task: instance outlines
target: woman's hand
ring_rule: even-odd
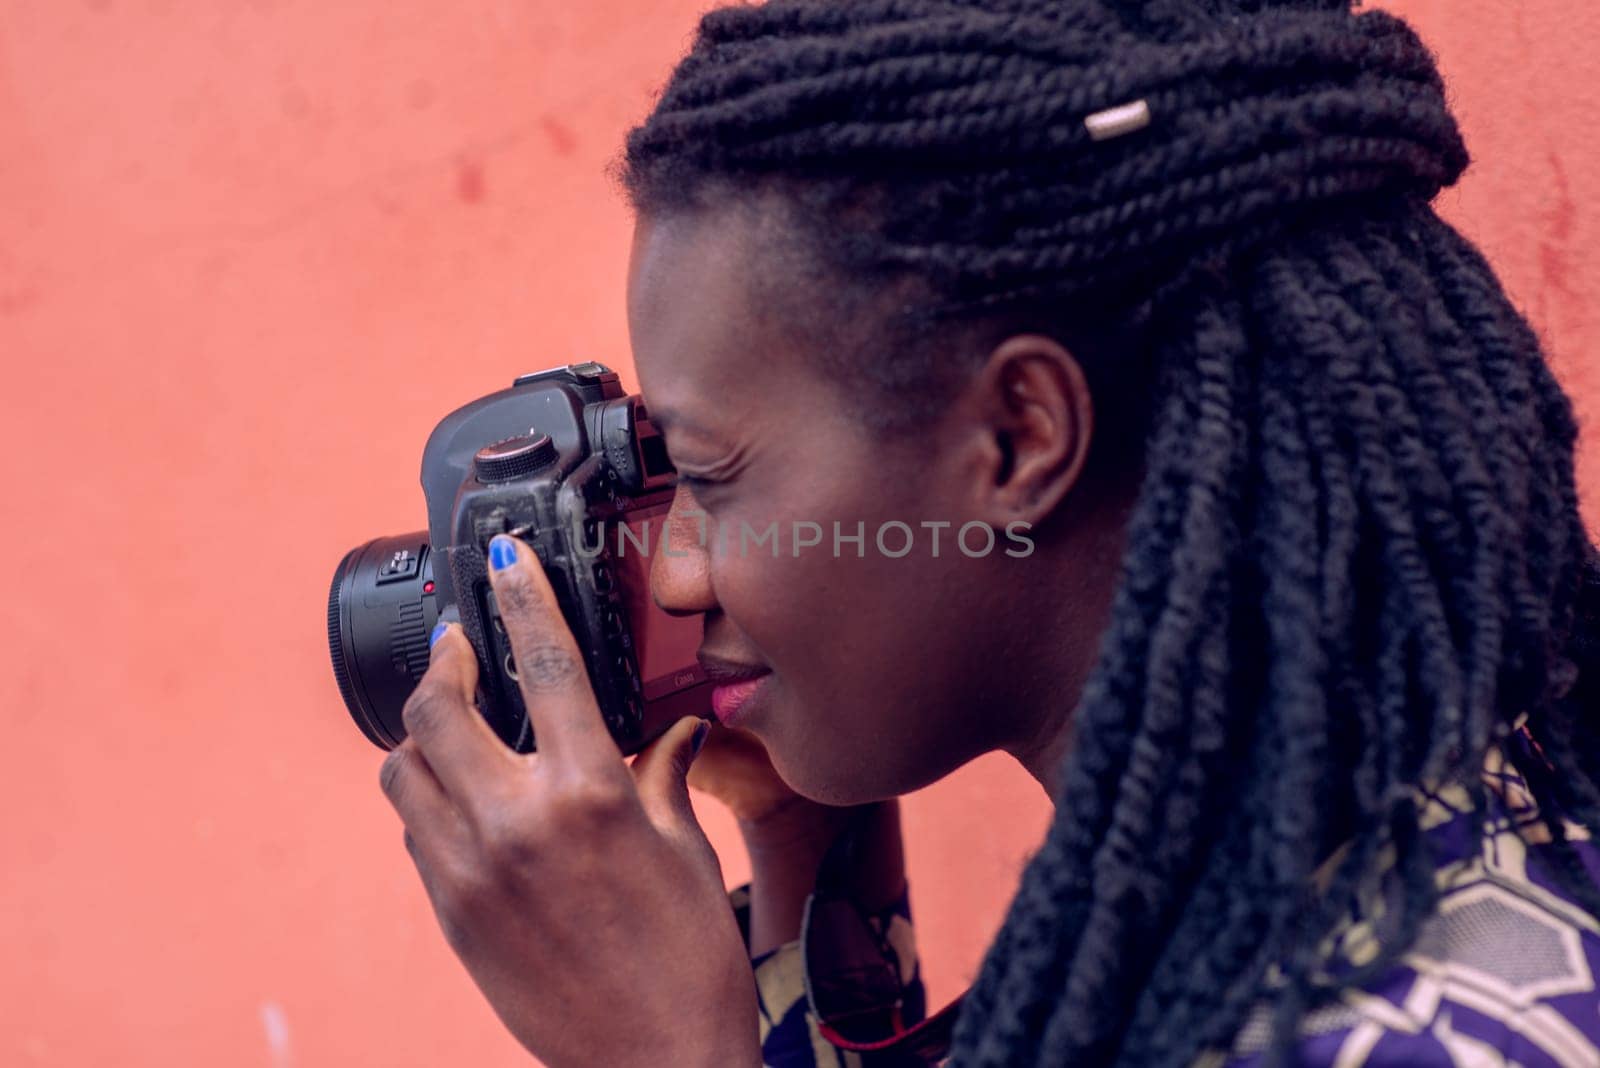
[[[839,811],[801,797],[778,776],[759,738],[746,731],[713,724],[702,751],[688,773],[688,785],[714,797],[726,805],[744,828],[754,829],[784,817],[799,816],[802,812],[819,817]]]
[[[535,554],[519,540],[502,536],[492,544],[490,578],[519,669],[520,687],[540,749],[533,755],[516,754],[497,738],[473,706],[478,664],[469,642],[453,625],[436,638],[428,671],[404,709],[409,738],[384,761],[380,783],[406,825],[405,838],[447,940],[507,1027],[529,1051],[549,1065],[759,1065],[755,984],[714,853],[692,814],[685,782],[700,724],[692,719],[677,724],[635,760],[630,773],[602,720],[579,653]]]
[[[747,731],[714,726],[688,775],[688,784],[724,802],[736,817],[751,861],[749,951],[754,957],[799,938],[805,902],[813,890],[821,861],[840,833],[853,822],[863,823],[859,867],[854,873],[856,897],[869,909],[885,908],[904,891],[905,881],[897,802],[842,808],[820,804],[795,793],[778,775],[759,739]]]

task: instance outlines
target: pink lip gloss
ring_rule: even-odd
[[[745,718],[751,698],[758,692],[768,676],[764,675],[758,678],[740,681],[717,686],[713,690],[711,696],[712,711],[719,722],[725,726],[734,727]]]

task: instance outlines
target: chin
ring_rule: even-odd
[[[870,784],[856,783],[845,783],[834,781],[820,784],[789,781],[789,785],[800,795],[820,804],[838,807],[850,807],[895,798],[908,791],[874,787]]]
[[[938,775],[924,777],[906,774],[904,769],[859,752],[836,759],[813,749],[792,760],[780,748],[768,743],[769,755],[777,772],[789,787],[802,796],[817,803],[840,807],[846,807],[887,800],[915,790],[936,779]]]

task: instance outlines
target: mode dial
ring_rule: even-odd
[[[510,481],[524,477],[546,466],[557,458],[557,451],[549,435],[535,433],[505,439],[483,447],[474,455],[474,472],[479,482],[487,484]]]

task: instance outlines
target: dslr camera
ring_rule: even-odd
[[[334,573],[328,604],[328,635],[334,675],[349,713],[369,740],[388,750],[405,739],[401,710],[429,664],[429,635],[439,620],[459,621],[479,661],[478,709],[499,737],[518,752],[533,751],[535,742],[518,685],[517,665],[486,574],[488,542],[501,532],[522,538],[538,556],[581,653],[604,720],[624,755],[637,752],[683,715],[709,715],[710,684],[696,658],[702,630],[698,616],[671,617],[653,604],[648,581],[651,553],[665,550],[665,520],[677,480],[662,439],[639,396],[625,394],[615,371],[590,361],[520,376],[512,386],[458,408],[436,425],[423,450],[421,474],[428,530],[374,539],[347,552]]]

